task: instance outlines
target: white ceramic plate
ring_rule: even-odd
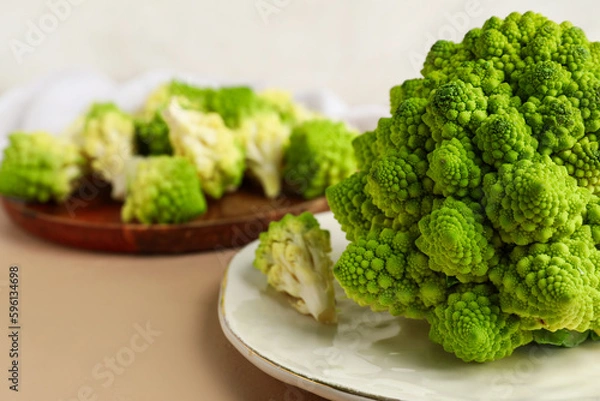
[[[232,260],[222,286],[219,314],[222,327],[229,340],[243,355],[262,370],[278,379],[333,400],[476,401],[493,400],[600,401],[600,343],[589,343],[574,349],[561,349],[537,346],[524,347],[508,358],[488,364],[466,364],[428,340],[428,325],[424,322],[392,317],[384,313],[374,313],[349,301],[338,287],[339,321],[338,326],[325,326],[297,313],[287,305],[283,298],[268,288],[265,277],[252,266],[256,246],[255,242],[242,249]],[[334,260],[338,258],[347,243],[331,213],[325,213],[318,216],[323,227],[331,231]]]

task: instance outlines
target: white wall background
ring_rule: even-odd
[[[589,0],[555,1],[503,0],[179,0],[0,0],[0,91],[26,83],[55,71],[76,67],[93,68],[119,80],[127,79],[147,70],[161,68],[185,71],[211,78],[257,81],[296,90],[329,87],[351,104],[386,103],[388,90],[391,86],[417,74],[416,62],[421,62],[432,40],[445,36],[459,39],[471,27],[479,25],[491,15],[506,16],[510,11],[534,9],[556,20],[570,20],[587,31],[590,38],[600,41],[600,22],[595,1]],[[63,20],[51,17],[53,7]],[[32,26],[47,29],[47,33],[37,31]]]

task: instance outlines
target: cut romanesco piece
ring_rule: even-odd
[[[178,80],[174,80],[161,85],[152,92],[147,99],[141,113],[142,118],[147,121],[154,119],[172,100],[176,100],[182,107],[197,110],[206,110],[209,99],[214,94],[215,90],[211,88],[201,88]]]
[[[319,118],[318,114],[308,109],[294,100],[291,93],[287,91],[279,89],[267,89],[258,93],[258,99],[269,109],[276,111],[285,123],[291,125],[295,125],[309,120]]]
[[[97,174],[104,180],[112,184],[122,173],[127,160],[131,159],[135,152],[135,128],[133,118],[122,111],[114,103],[96,103],[91,106],[85,115],[78,119],[68,132],[68,136],[80,147],[83,154],[90,162],[92,171]],[[113,199],[122,200],[124,196],[122,192],[115,191],[113,186]]]
[[[270,90],[257,94],[248,87],[226,87],[215,91],[213,96],[208,101],[207,110],[219,113],[223,118],[227,126],[239,132],[246,152],[247,172],[250,178],[258,182],[262,187],[266,196],[272,199],[281,193],[283,159],[284,153],[289,143],[289,139],[292,127],[315,115],[293,101],[289,93],[277,90]]]
[[[223,87],[214,91],[207,101],[206,110],[212,112],[218,113],[228,127],[234,129],[238,128],[245,118],[252,116],[262,107],[256,94],[251,88],[243,86],[235,86],[233,87]]]
[[[136,146],[138,154],[145,156],[172,155],[173,151],[169,136],[169,129],[161,114],[158,111],[151,120],[144,120],[140,119],[136,121]]]
[[[289,125],[283,123],[279,115],[273,112],[260,112],[243,120],[238,131],[242,140],[245,150],[248,173],[260,183],[267,197],[274,198],[278,196],[281,191],[283,160],[285,150],[288,146],[291,129]]]
[[[127,198],[122,209],[122,221],[127,222],[136,221],[145,224],[173,224],[186,222],[206,212],[207,204],[201,189],[200,182],[193,165],[186,159],[179,157],[157,156],[139,160],[128,178]]]
[[[309,199],[323,195],[327,187],[337,183],[353,174],[357,169],[357,164],[353,153],[352,140],[358,135],[343,124],[327,120],[311,120],[299,125],[294,128],[290,137],[290,145],[287,149],[285,155],[284,180],[293,191]]]
[[[174,154],[185,158],[192,162],[201,180],[203,191],[213,198],[218,199],[228,192],[234,191],[241,183],[245,168],[245,153],[239,139],[234,132],[227,128],[220,116],[215,113],[205,113],[193,110],[187,110],[181,107],[176,100],[173,100],[162,114],[169,127],[170,139],[174,149]]]
[[[57,137],[45,132],[39,132],[29,133],[17,132],[9,135],[9,145],[4,151],[4,157],[0,166],[0,194],[34,202],[47,202],[53,200],[59,202],[65,201],[73,191],[84,174],[85,168],[85,160],[81,155],[77,146],[62,138]]]
[[[162,111],[168,106],[171,101],[175,100],[184,108],[199,111],[208,111],[208,105],[209,101],[214,95],[216,89],[198,87],[178,80],[174,80],[161,85],[157,88],[149,95],[136,123],[136,138],[137,152],[141,155],[147,156],[152,155],[172,155],[173,151],[169,136],[169,128],[162,116]]]
[[[278,291],[287,294],[290,298],[291,305],[302,314],[311,315],[318,321],[324,323],[333,323],[337,321],[332,271],[331,270],[332,262],[329,255],[331,248],[329,232],[321,229],[317,220],[312,214],[306,212],[298,216],[288,214],[279,221],[270,223],[268,231],[261,233],[255,259],[254,266],[266,275],[269,284]]]

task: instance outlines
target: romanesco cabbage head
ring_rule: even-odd
[[[514,349],[533,341],[570,347],[600,332],[600,97],[600,42],[590,42],[582,30],[568,22],[556,23],[537,13],[514,13],[504,18],[493,17],[467,33],[459,44],[441,39],[432,46],[419,77],[408,79],[390,90],[390,117],[381,118],[375,130],[358,137],[354,142],[359,172],[330,187],[326,194],[332,210],[350,243],[333,269],[336,277],[350,298],[361,304],[397,315],[427,319],[431,325],[430,338],[465,361],[489,362],[510,355]]]

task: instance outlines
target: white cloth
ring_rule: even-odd
[[[203,86],[217,86],[243,84],[239,82],[212,82],[193,75],[167,71],[157,71],[149,72],[123,83],[117,83],[106,76],[95,72],[79,70],[55,74],[25,86],[8,91],[0,99],[0,150],[6,146],[8,134],[15,131],[29,131],[42,130],[57,134],[63,132],[93,101],[113,101],[125,111],[133,112],[140,108],[150,92],[160,84],[175,78]],[[332,118],[345,121],[361,131],[371,130],[375,127],[379,118],[388,114],[387,106],[369,105],[350,108],[332,92],[327,90],[321,90],[296,94],[296,99],[301,103]],[[246,83],[259,89],[261,87],[250,83]]]

